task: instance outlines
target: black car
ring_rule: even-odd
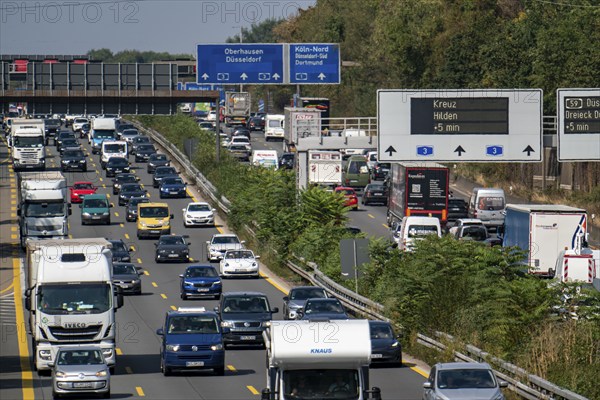
[[[122,157],[110,157],[107,162],[105,168],[107,177],[113,177],[119,173],[130,172],[130,166],[129,162],[126,158]]]
[[[142,288],[140,276],[144,272],[139,271],[133,263],[113,263],[113,279],[112,277],[113,284],[121,289],[123,293],[129,293],[139,295],[142,293]]]
[[[366,205],[376,203],[380,204],[387,205],[388,201],[388,193],[387,186],[382,183],[371,183],[366,185],[363,191],[361,199],[361,204]]]
[[[349,319],[349,317],[343,306],[339,300],[335,298],[314,298],[312,299],[308,299],[305,303],[303,309],[300,313],[301,317],[300,319],[308,320],[317,319],[326,319],[330,320],[337,319]]]
[[[138,183],[128,183],[122,185],[120,190],[118,203],[120,206],[127,205],[131,197],[147,197],[147,191]]]
[[[130,262],[131,258],[130,251],[134,251],[133,247],[127,247],[123,240],[119,239],[120,240],[109,240],[112,246],[112,258],[113,262]]]
[[[249,140],[251,136],[250,131],[249,129],[243,126],[236,126],[232,131],[232,137],[239,136],[246,136]]]
[[[120,173],[116,175],[116,177],[112,180],[113,184],[113,194],[118,194],[122,185],[128,183],[137,183],[140,179],[139,177],[132,173]]]
[[[136,154],[137,149],[140,145],[151,144],[151,141],[149,137],[145,136],[137,136],[132,139],[132,140],[130,153],[134,155]]]
[[[154,172],[157,167],[166,166],[170,166],[170,161],[166,155],[164,154],[160,154],[156,153],[151,155],[148,159],[147,170],[147,172],[151,174],[154,173]]]
[[[385,180],[385,179],[388,175],[391,168],[391,163],[385,162],[376,162],[371,172],[371,179],[374,180]]]
[[[135,153],[135,161],[138,162],[143,162],[148,161],[149,157],[154,154],[156,154],[157,151],[153,144],[141,144],[137,146]]]
[[[307,300],[311,298],[328,298],[326,291],[323,288],[315,286],[299,286],[291,289],[287,296],[283,298],[284,302],[283,309],[284,319],[291,320],[298,318]]]
[[[279,168],[282,169],[294,169],[295,163],[295,153],[284,153],[280,156],[279,161]]]
[[[137,211],[137,205],[141,203],[147,203],[150,201],[148,197],[131,197],[127,205],[126,212],[126,221],[131,222],[135,222],[137,219],[138,212]]]
[[[55,144],[57,149],[59,149],[62,141],[65,139],[76,139],[75,133],[71,131],[59,131],[55,138]]]
[[[154,188],[158,188],[162,179],[167,176],[178,176],[177,171],[174,167],[170,166],[164,166],[162,167],[157,167],[155,170],[153,177],[153,186]]]
[[[468,218],[468,207],[466,201],[458,198],[450,198],[448,201],[448,208],[447,221],[452,222],[462,218]]]
[[[402,366],[402,348],[398,338],[395,334],[391,323],[384,321],[369,320],[371,343],[371,363],[384,363],[396,366]]]
[[[55,140],[57,135],[60,130],[62,123],[63,122],[59,119],[45,119],[44,122],[45,133],[46,139],[46,145],[48,145],[49,140],[51,137],[54,141]]]
[[[178,235],[161,235],[157,243],[155,243],[156,248],[155,255],[155,261],[158,263],[168,261],[172,261],[189,262],[189,243],[186,242],[184,236]]]
[[[249,121],[248,126],[251,131],[259,131],[264,130],[265,126],[265,119],[264,117],[254,116],[256,117],[252,117]]]
[[[264,293],[256,292],[227,292],[222,294],[219,306],[215,309],[220,315],[224,327],[228,327],[230,331],[224,335],[224,345],[236,344],[245,345],[263,345],[264,341],[262,333],[269,325],[273,314],[279,311],[278,307],[271,308],[267,297]]]
[[[88,171],[87,170],[87,164],[86,157],[83,151],[79,149],[68,149],[63,152],[61,160],[61,171],[71,171],[76,170],[84,172]]]
[[[64,152],[68,149],[72,150],[79,149],[81,148],[79,143],[77,139],[71,138],[64,138],[66,139],[62,139],[58,148],[60,155],[62,156]]]

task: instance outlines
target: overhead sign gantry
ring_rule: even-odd
[[[558,161],[600,161],[600,88],[593,89],[557,89],[557,120],[558,146]]]

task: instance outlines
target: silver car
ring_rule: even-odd
[[[52,394],[54,398],[58,398],[62,395],[69,394],[77,394],[88,393],[101,395],[105,398],[110,398],[110,372],[100,348],[96,346],[61,346],[58,351],[54,363],[49,364],[53,369]]]
[[[473,363],[457,362],[455,363],[438,363],[431,370],[428,380],[423,385],[423,400],[506,400],[500,388],[509,386],[506,382],[497,380],[493,371],[489,364],[485,363]]]

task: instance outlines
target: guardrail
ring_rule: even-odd
[[[498,377],[509,383],[509,389],[526,399],[533,400],[539,399],[558,400],[590,400],[585,397],[558,386],[499,358],[495,357],[472,345],[466,344],[462,350],[465,354],[453,351],[454,360],[470,362],[486,362],[490,364]],[[315,285],[322,287],[330,294],[334,295],[349,309],[359,314],[370,318],[390,321],[384,316],[385,306],[358,294],[334,281],[321,272],[316,264],[297,257],[293,260],[288,260],[287,264],[289,268],[304,279]],[[192,178],[205,194],[211,198],[223,212],[228,213],[231,203],[223,196],[217,195],[217,190],[176,146],[165,140],[159,132],[146,128],[134,121],[133,123],[138,130],[146,134],[162,146],[182,167],[188,176]],[[439,351],[447,350],[447,345],[438,340],[417,333],[417,343]],[[457,345],[458,341],[450,335],[442,332],[435,332],[436,337],[448,343]]]

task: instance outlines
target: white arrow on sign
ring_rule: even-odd
[[[277,73],[274,73],[272,76],[273,79],[276,80],[280,77]]]
[[[243,72],[240,76],[240,77],[242,80],[246,80],[248,76],[244,73]]]
[[[326,77],[326,75],[322,73],[321,72],[318,76],[319,79],[322,80]]]
[[[205,73],[201,76],[204,80],[205,80],[209,78],[209,75]]]

